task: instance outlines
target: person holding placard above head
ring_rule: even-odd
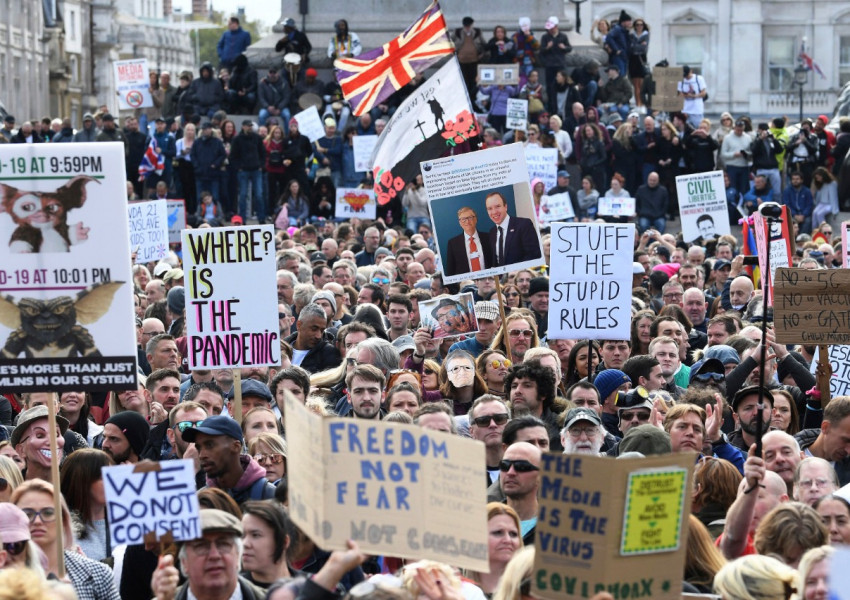
[[[477,229],[478,217],[476,213],[472,208],[465,206],[457,211],[458,221],[463,233],[448,240],[445,272],[448,277],[464,273],[472,273],[493,267],[493,250],[488,242],[487,233]]]
[[[508,205],[506,200],[498,191],[486,195],[485,204],[488,215],[494,225],[489,232],[489,243],[495,258],[495,266],[505,266],[541,258],[536,227],[530,219],[519,217],[513,217],[508,214]]]

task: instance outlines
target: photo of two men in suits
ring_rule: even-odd
[[[533,219],[511,215],[509,209],[505,190],[491,190],[483,193],[488,222],[479,224],[479,214],[472,206],[464,205],[457,212],[458,223],[464,232],[449,239],[444,264],[445,275],[450,277],[469,273],[474,278],[474,273],[503,266],[505,272],[519,268],[514,266],[542,258],[539,233]]]

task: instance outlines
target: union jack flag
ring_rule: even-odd
[[[814,71],[819,74],[822,79],[826,78],[820,67],[806,51],[806,42],[804,38],[801,44],[799,59],[806,69],[810,71]]]
[[[424,71],[442,57],[454,51],[438,1],[435,0],[416,21],[398,37],[378,48],[361,54],[358,58],[343,58],[335,60],[336,76],[346,99],[351,106],[353,114],[358,116],[369,110],[411,81],[415,75]]]
[[[156,153],[156,140],[152,137],[139,166],[139,181],[144,181],[149,174],[154,172],[158,175],[162,174],[165,168],[165,160],[162,154]]]

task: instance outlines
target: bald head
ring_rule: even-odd
[[[753,282],[747,276],[739,276],[734,279],[730,285],[730,301],[733,307],[739,309],[745,306],[753,296],[754,288]]]

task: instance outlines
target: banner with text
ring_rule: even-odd
[[[377,209],[376,196],[373,189],[348,188],[336,188],[335,217],[343,219],[357,218],[362,219],[375,219]]]
[[[625,217],[634,217],[636,213],[636,199],[625,197],[614,197],[600,196],[598,200],[598,207],[597,212],[598,216]]]
[[[154,543],[160,540],[187,541],[201,537],[199,506],[196,490],[194,461],[190,459],[181,459],[158,462],[145,461],[141,463],[103,467],[102,473],[110,538],[114,545]]]
[[[119,110],[125,110],[143,108],[150,108],[154,106],[150,89],[149,70],[146,58],[133,58],[135,59],[120,60],[113,62],[113,71],[119,103]]]
[[[123,143],[78,143],[74,144],[0,144],[0,340],[0,387],[4,392],[69,391],[101,391],[135,389],[137,355],[127,211]]]
[[[829,345],[829,359],[832,370],[832,376],[830,379],[830,397],[835,398],[839,396],[850,395],[850,345]],[[810,372],[814,375],[816,375],[818,363],[820,359],[820,348],[816,347],[810,367]]]
[[[558,148],[542,148],[530,145],[525,147],[525,152],[526,162],[528,169],[528,178],[529,182],[536,178],[542,179],[544,185],[544,191],[548,191],[557,185],[557,172]]]
[[[850,344],[850,313],[847,309],[850,304],[850,269],[811,270],[802,268],[780,268],[775,271],[774,294],[774,322],[776,341],[785,344]]]
[[[696,454],[686,453],[637,459],[619,460],[608,457],[546,453],[543,457],[539,488],[540,513],[535,540],[535,560],[531,578],[535,597],[557,600],[569,598],[586,600],[601,591],[609,592],[616,598],[649,598],[665,600],[680,600],[691,499],[691,480]]]
[[[144,202],[134,202],[127,205],[131,249],[136,253],[135,264],[143,264],[158,261],[168,255],[169,241],[167,206],[165,200],[153,200]]]
[[[760,282],[763,295],[765,291],[769,306],[773,306],[774,284],[777,269],[791,267],[794,250],[794,242],[789,230],[791,219],[790,209],[786,206],[782,206],[783,215],[780,221],[768,223],[758,211],[752,215],[761,278]],[[768,279],[766,275],[768,236],[770,240],[770,250],[769,259],[770,265],[769,288],[765,290]]]
[[[528,123],[528,99],[510,98],[507,101],[506,128],[513,130],[527,131]]]
[[[687,175],[677,176],[676,181],[683,237],[686,242],[691,242],[698,239],[706,240],[715,239],[722,235],[731,233],[727,204],[725,196],[725,184],[722,170]]]
[[[371,157],[378,139],[378,135],[356,135],[352,138],[354,163],[355,172],[366,172],[372,170]]]
[[[544,195],[541,200],[539,218],[541,224],[548,224],[557,221],[565,221],[575,219],[574,207],[569,192],[564,192],[558,194],[548,195]]]
[[[431,559],[464,568],[485,572],[489,570],[487,532],[486,491],[481,484],[486,475],[484,444],[479,442],[411,425],[342,418],[323,418],[311,412],[291,395],[287,395],[285,409],[289,452],[301,458],[290,465],[288,472],[290,517],[319,546],[327,550],[346,549],[346,540],[356,541],[364,553],[418,559]]]
[[[299,133],[306,136],[312,144],[325,135],[324,127],[316,106],[311,106],[293,116],[293,118],[298,123]]]
[[[567,223],[553,223],[551,233],[550,303],[548,317],[548,339],[629,339],[631,316],[632,262],[635,228],[633,224]]]
[[[168,240],[170,244],[181,244],[181,231],[187,227],[185,204],[185,200],[181,199],[172,199],[166,200],[167,206],[168,236]]]
[[[260,366],[275,366],[280,364],[280,350],[274,233],[273,224],[183,231],[183,251],[186,286],[186,318],[190,369],[203,369]]]

